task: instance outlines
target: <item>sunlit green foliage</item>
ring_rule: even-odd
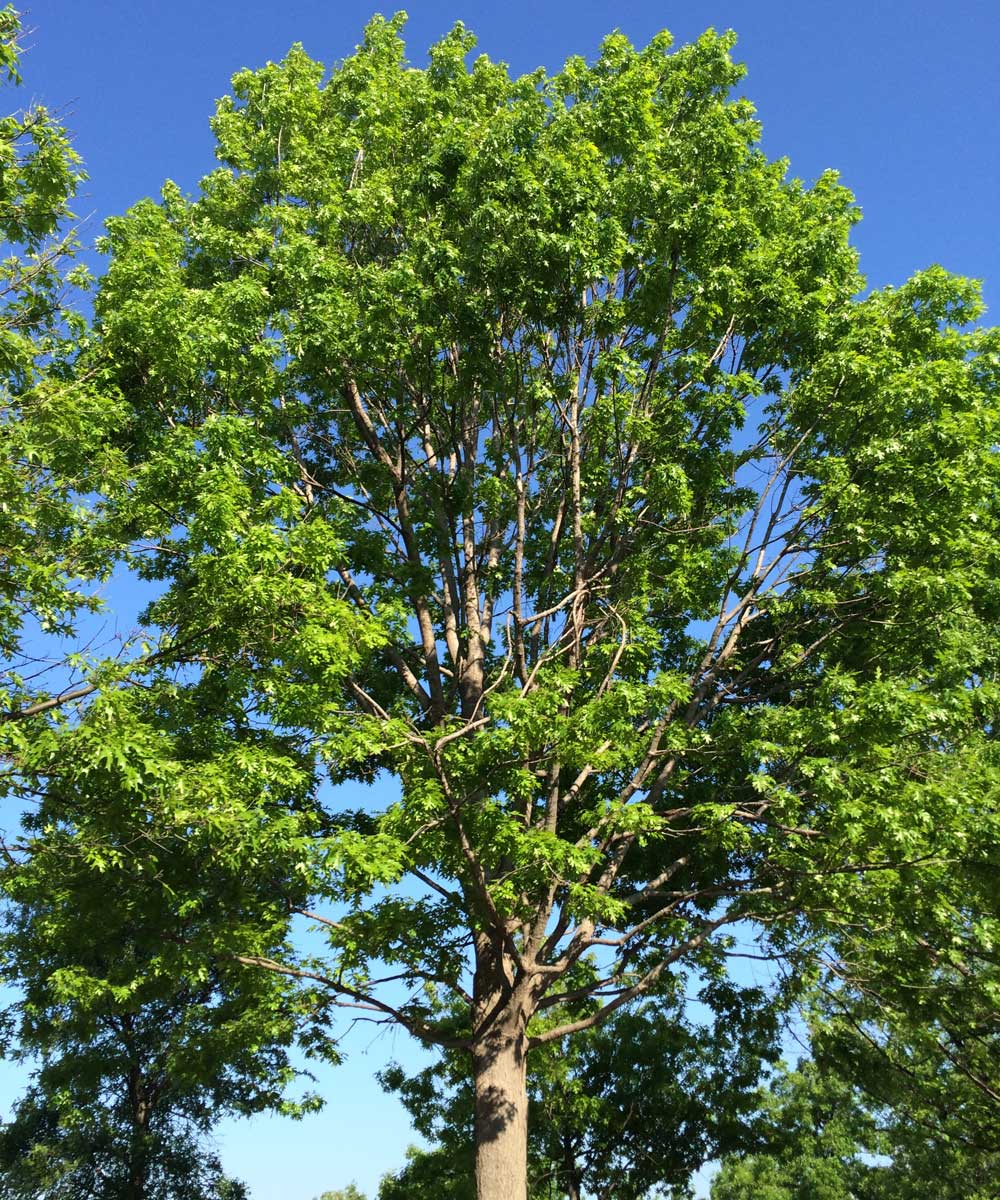
[[[467,63],[474,39],[460,24],[432,50],[425,70],[406,65],[399,18],[371,21],[359,50],[328,74],[296,46],[282,62],[238,74],[213,123],[220,163],[190,199],[174,185],[108,223],[109,266],[73,376],[106,399],[101,487],[88,540],[150,585],[149,646],[140,666],[99,667],[86,714],[27,726],[15,750],[22,778],[42,781],[50,823],[89,840],[105,795],[130,797],[120,828],[155,826],[169,840],[193,830],[248,898],[237,920],[208,922],[195,940],[211,953],[321,986],[332,1004],[355,1005],[473,1055],[480,1200],[524,1197],[525,1056],[589,1028],[670,976],[722,979],[737,937],[801,960],[854,924],[875,920],[907,946],[910,890],[939,886],[958,857],[981,861],[996,844],[998,334],[982,327],[978,286],[935,267],[865,298],[849,233],[859,214],[833,173],[805,186],[761,153],[752,105],[731,95],[742,76],[726,34],[673,50],[665,33],[638,50],[613,33],[595,60],[518,78],[484,56]],[[315,953],[294,954],[282,941],[281,922],[298,916],[316,928]],[[361,812],[320,786],[320,775],[375,785]],[[72,823],[60,816],[59,762],[78,762]],[[210,729],[192,775],[177,745]],[[580,994],[568,981],[591,954],[601,968]],[[272,931],[280,950],[264,950],[257,929]]]

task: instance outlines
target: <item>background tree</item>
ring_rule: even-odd
[[[226,931],[265,954],[287,954],[287,900],[296,887],[277,858],[248,878],[229,869],[234,839],[247,830],[231,813],[249,799],[258,814],[265,792],[272,791],[271,823],[280,826],[280,806],[300,803],[308,779],[291,757],[277,758],[264,737],[242,746],[220,719],[187,715],[180,733],[161,720],[157,738],[149,724],[131,725],[111,697],[97,697],[88,721],[51,735],[74,742],[57,780],[52,777],[24,819],[22,841],[0,874],[6,900],[0,954],[4,975],[21,993],[7,1011],[9,1055],[30,1065],[33,1083],[0,1136],[0,1195],[58,1200],[197,1200],[241,1194],[205,1141],[220,1116],[278,1109],[295,1116],[317,1107],[313,1096],[294,1103],[285,1092],[300,1073],[292,1067],[289,1048],[320,1049],[309,1037],[314,1002],[279,978],[245,972],[226,955]],[[150,722],[163,708],[162,692],[143,690]],[[209,810],[210,820],[183,817]]]
[[[107,395],[95,394],[85,373],[71,379],[62,360],[85,341],[85,324],[67,301],[86,273],[72,267],[76,244],[70,205],[84,174],[63,128],[45,109],[36,106],[0,119],[0,445],[0,784],[13,812],[0,836],[3,907],[0,952],[5,982],[17,997],[4,1012],[5,1051],[31,1067],[32,1084],[0,1131],[0,1195],[12,1197],[239,1197],[240,1185],[226,1178],[202,1139],[218,1113],[276,1106],[291,1075],[287,1047],[301,1031],[288,988],[262,987],[243,973],[234,987],[217,960],[185,958],[180,948],[189,931],[206,923],[189,881],[209,881],[224,842],[216,837],[208,853],[194,830],[175,819],[186,790],[209,788],[216,811],[223,796],[210,779],[195,780],[199,751],[190,735],[183,748],[172,744],[170,828],[155,819],[149,782],[156,738],[170,740],[166,726],[130,742],[134,727],[114,717],[114,684],[130,673],[127,637],[102,646],[91,615],[101,608],[98,586],[110,571],[113,556],[96,531],[82,496],[99,489],[112,458],[103,441],[117,414]],[[0,12],[0,67],[6,84],[18,84],[20,17],[8,6]],[[200,723],[201,753],[220,748],[217,716]],[[280,942],[258,913],[253,939],[275,951]],[[57,744],[67,753],[43,778],[28,760],[51,757]],[[141,830],[125,815],[139,786],[143,789]],[[99,699],[87,730],[80,729],[78,704]],[[146,715],[155,724],[163,696],[145,692]],[[85,813],[78,804],[82,780],[100,803]],[[179,910],[169,902],[183,875],[186,901]],[[254,779],[251,746],[243,756],[243,777]],[[253,802],[259,807],[262,783],[257,772]],[[286,786],[294,788],[294,776],[283,759]],[[227,875],[227,894],[235,904],[234,880]],[[101,741],[101,728],[117,734]]]
[[[944,876],[977,821],[996,831],[995,791],[984,768],[996,706],[996,333],[971,327],[982,311],[975,285],[934,269],[864,300],[848,233],[858,214],[832,174],[806,188],[761,154],[751,105],[728,95],[743,73],[729,58],[732,37],[710,34],[672,54],[665,34],[640,51],[613,34],[596,62],[516,79],[484,57],[466,66],[473,39],[459,26],[433,49],[425,71],[406,68],[397,20],[370,24],[363,46],[328,77],[296,47],[282,63],[238,75],[214,122],[221,164],[190,202],[173,186],[108,225],[109,269],[97,299],[96,343],[77,363],[124,412],[103,508],[106,538],[129,544],[128,562],[158,589],[148,619],[190,662],[175,682],[222,703],[233,729],[285,737],[338,781],[377,781],[381,792],[362,812],[338,814],[336,797],[272,814],[271,795],[234,806],[227,819],[245,824],[229,867],[250,876],[271,860],[297,862],[313,907],[292,887],[283,903],[326,935],[325,953],[264,955],[238,922],[224,947],[247,935],[244,964],[320,983],[333,1001],[397,1022],[426,1042],[467,1048],[472,1064],[479,1200],[525,1200],[528,1055],[599,1024],[674,973],[714,974],[734,949],[730,929],[788,954],[876,911],[892,925],[895,900]],[[440,1023],[428,984],[464,1007],[463,1023]],[[51,773],[60,753],[26,748],[25,769]],[[591,953],[602,968],[581,994],[568,980]],[[205,796],[177,822],[210,828],[215,816]],[[560,1025],[546,1017],[591,997],[593,1009]],[[119,718],[141,699],[109,687]]]
[[[995,1193],[996,1174],[1000,1159],[995,1149],[987,1154],[961,1137],[936,1136],[920,1125],[915,1126],[907,1110],[888,1107],[842,1076],[805,1061],[794,1071],[778,1075],[765,1096],[756,1132],[761,1142],[755,1153],[727,1156],[712,1184],[710,1200],[913,1200],[930,1195],[957,1199],[986,1200]]]
[[[922,1187],[940,1196],[987,1195],[1000,1165],[1000,1089],[996,1086],[1000,1056],[1000,977],[996,938],[1000,905],[995,841],[988,829],[972,831],[966,852],[954,862],[942,887],[912,899],[903,934],[890,940],[875,921],[842,932],[832,949],[825,986],[812,1010],[814,1052],[822,1068],[854,1082],[882,1114],[894,1167],[892,1195],[918,1196]]]
[[[892,930],[876,917],[840,928],[828,946],[819,988],[807,1008],[814,1060],[772,1082],[756,1124],[757,1150],[728,1156],[713,1186],[713,1200],[765,1197],[770,1200],[818,1196],[859,1200],[916,1200],[929,1194],[949,1200],[984,1200],[995,1192],[1000,1160],[1000,1098],[995,1085],[1000,1048],[995,939],[998,906],[995,835],[989,825],[973,829],[933,888],[910,897]],[[991,756],[983,755],[978,765],[990,777],[996,769]]]
[[[0,1127],[0,1193],[4,1200],[36,1200],[41,1196],[69,1200],[85,1200],[139,1196],[168,1197],[172,1200],[249,1200],[242,1183],[226,1176],[216,1156],[207,1149],[197,1129],[186,1124],[174,1110],[145,1133],[141,1150],[137,1147],[133,1114],[98,1100],[90,1089],[78,1087],[80,1063],[65,1064],[71,1067],[57,1106],[49,1096],[32,1091],[19,1101],[10,1123]]]
[[[402,1200],[409,1197],[439,1196],[442,1200],[476,1200],[474,1157],[474,1147],[471,1141],[458,1139],[456,1145],[449,1138],[427,1150],[413,1145],[407,1148],[405,1163],[399,1170],[388,1172],[381,1178],[377,1200]],[[528,1182],[528,1196],[534,1198],[539,1192]]]
[[[812,1063],[805,1062],[795,1071],[779,1074],[762,1098],[763,1103],[756,1131],[760,1139],[759,1154],[727,1156],[712,1184],[710,1200],[837,1200],[871,1200],[883,1194],[875,1184],[883,1170],[872,1159],[885,1149],[876,1121],[857,1090],[837,1076],[819,1072]]]

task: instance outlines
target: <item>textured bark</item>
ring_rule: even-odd
[[[527,1138],[526,1039],[520,1028],[498,1023],[474,1050],[476,1184],[478,1200],[527,1200]]]

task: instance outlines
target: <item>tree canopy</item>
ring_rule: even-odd
[[[88,429],[101,446],[102,481],[89,537],[149,585],[147,646],[136,664],[89,666],[79,705],[31,722],[16,749],[18,773],[44,791],[51,821],[72,796],[71,839],[112,836],[101,795],[127,795],[114,827],[142,828],[141,859],[162,836],[202,839],[231,883],[176,889],[176,904],[202,903],[217,916],[191,932],[186,950],[316,985],[329,1000],[471,1054],[478,1198],[520,1200],[526,1195],[527,1055],[599,1024],[669,977],[718,978],[741,940],[768,954],[803,955],[874,914],[903,941],[914,934],[900,913],[913,886],[929,889],[996,839],[998,333],[981,327],[978,286],[935,267],[866,297],[849,236],[859,213],[832,172],[806,186],[764,155],[728,33],[673,50],[667,33],[638,49],[613,33],[596,59],[518,78],[484,56],[467,65],[474,39],[460,24],[432,49],[426,69],[407,66],[398,18],[372,20],[356,53],[328,73],[296,46],[282,62],[237,74],[213,121],[219,164],[190,199],[174,185],[109,222],[93,332],[72,371],[107,402]],[[292,919],[316,929],[313,952],[259,937]],[[77,764],[69,792],[51,784],[68,755]],[[363,801],[326,784],[370,784]]]

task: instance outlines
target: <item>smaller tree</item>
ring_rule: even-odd
[[[858,1200],[874,1198],[871,1181],[877,1169],[863,1157],[882,1148],[875,1120],[850,1086],[836,1076],[821,1074],[812,1063],[803,1063],[797,1070],[780,1074],[762,1096],[762,1107],[755,1129],[760,1140],[755,1154],[727,1156],[712,1185],[711,1200]]]
[[[387,1173],[381,1180],[377,1200],[472,1200],[476,1200],[472,1151],[469,1145],[456,1146],[442,1142],[428,1150],[411,1145],[406,1152],[406,1163],[399,1171]]]
[[[825,990],[818,995],[813,1011],[815,1055],[826,1068],[856,1082],[873,1101],[894,1113],[895,1139],[919,1142],[907,1154],[934,1143],[945,1158],[947,1145],[962,1147],[964,1157],[1000,1154],[1000,1089],[997,1085],[997,1065],[1000,1060],[1000,919],[1000,834],[985,823],[961,862],[955,862],[936,889],[913,898],[905,935],[889,938],[875,920],[844,931],[832,949]]]
[[[76,1070],[81,1064],[69,1061],[62,1063],[65,1088],[57,1093],[46,1087],[35,1088],[17,1105],[11,1122],[0,1129],[0,1197],[4,1200],[97,1200],[130,1200],[137,1195],[176,1200],[249,1200],[244,1184],[226,1175],[219,1160],[204,1143],[197,1125],[170,1110],[139,1138],[133,1112],[109,1098],[95,1106],[92,1088],[79,1085]],[[138,1170],[130,1175],[129,1164]]]
[[[994,1200],[1000,1164],[1000,1153],[985,1154],[957,1139],[929,1134],[927,1129],[913,1124],[905,1110],[886,1107],[838,1073],[822,1070],[815,1062],[804,1062],[794,1071],[780,1073],[763,1096],[760,1118],[756,1124],[758,1147],[753,1153],[727,1156],[711,1186],[711,1200],[922,1200],[930,1195],[943,1200]]]
[[[5,903],[0,959],[6,975],[23,993],[8,1015],[13,1057],[36,1064],[33,1086],[0,1139],[1,1197],[60,1200],[195,1200],[238,1191],[204,1141],[219,1115],[277,1109],[296,1115],[318,1104],[312,1096],[293,1104],[284,1094],[297,1075],[288,1053],[296,1040],[319,1053],[321,1044],[309,1042],[314,998],[280,977],[244,971],[229,952],[233,942],[266,954],[286,952],[287,900],[296,888],[292,866],[272,853],[266,877],[247,879],[231,870],[232,844],[227,812],[274,789],[274,806],[305,804],[292,760],[278,757],[272,738],[237,734],[218,712],[210,716],[204,694],[186,698],[203,709],[185,737],[155,719],[163,698],[154,689],[98,699],[94,713],[105,732],[64,726],[60,736],[76,748],[58,779],[51,779],[23,820],[24,837],[0,874]],[[214,757],[224,743],[242,761],[242,790],[221,785]],[[182,820],[184,807],[209,797],[215,815],[209,821]],[[146,823],[140,833],[128,814],[142,802]],[[99,810],[86,805],[92,789],[104,799]]]
[[[927,1195],[957,1200],[996,1193],[995,1179],[1000,1175],[1000,948],[1000,817],[994,812],[984,812],[957,852],[935,873],[934,886],[916,890],[904,873],[891,882],[902,919],[891,932],[878,913],[843,926],[828,948],[826,974],[811,1010],[813,1054],[820,1066],[862,1090],[868,1106],[879,1113],[893,1169],[881,1177],[887,1195],[908,1199]],[[998,769],[997,740],[991,736],[977,760],[958,764],[969,791],[995,789]],[[984,647],[983,680],[996,679],[992,647]]]

